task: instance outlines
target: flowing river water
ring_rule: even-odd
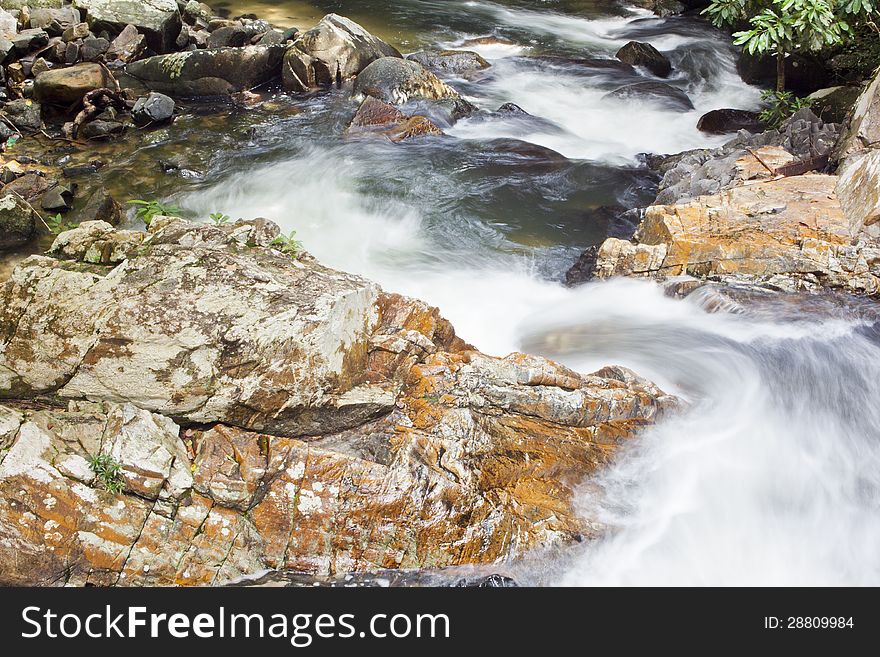
[[[501,42],[472,46],[493,64],[483,75],[448,81],[483,110],[514,102],[532,117],[475,117],[444,128],[450,137],[396,144],[341,138],[357,105],[346,88],[298,98],[279,96],[253,112],[229,111],[218,120],[194,114],[180,118],[173,129],[150,132],[136,154],[115,164],[128,172],[107,184],[171,199],[194,213],[272,218],[303,241],[307,250],[329,265],[368,276],[390,290],[422,298],[440,307],[465,339],[493,355],[519,350],[545,355],[586,372],[612,362],[628,366],[688,401],[688,410],[652,429],[622,451],[616,464],[582,494],[584,509],[608,524],[607,537],[563,555],[536,557],[517,574],[526,583],[587,585],[686,584],[880,584],[880,334],[874,305],[845,297],[751,295],[741,300],[743,313],[710,313],[694,298],[674,301],[653,283],[621,279],[567,290],[558,281],[580,252],[617,229],[590,211],[604,205],[644,206],[654,198],[656,179],[640,164],[639,153],[670,153],[724,142],[695,130],[700,114],[721,107],[756,108],[761,90],[745,85],[735,72],[735,54],[726,37],[695,18],[658,18],[646,11],[601,1],[489,1],[430,0],[302,2],[233,0],[213,3],[235,15],[250,11],[281,24],[306,28],[330,10],[357,20],[407,53],[427,47],[455,47],[474,37],[497,36]],[[617,102],[602,97],[622,84],[651,78],[609,63],[617,49],[631,39],[649,42],[669,55],[675,69],[670,82],[686,91],[697,109],[686,113],[646,102]],[[155,178],[156,159],[170,172]]]

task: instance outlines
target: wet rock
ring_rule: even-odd
[[[718,109],[705,113],[698,121],[697,128],[701,131],[711,134],[719,134],[732,133],[744,130],[754,133],[763,132],[764,126],[757,113],[738,109]]]
[[[16,248],[28,242],[35,237],[37,233],[38,217],[32,207],[22,198],[14,192],[8,192],[4,189],[0,194],[0,251]]]
[[[334,13],[323,17],[316,27],[301,34],[285,54],[282,77],[285,90],[293,91],[306,91],[320,86],[333,84],[356,76],[375,60],[385,57],[402,58],[401,54],[394,48],[371,34],[355,22]]]
[[[132,116],[134,120],[138,125],[143,126],[151,124],[160,124],[171,120],[173,116],[175,105],[174,101],[166,95],[155,92],[151,92],[148,96],[141,97],[136,102],[132,111]]]
[[[5,194],[14,193],[19,197],[30,203],[36,203],[49,188],[52,184],[46,177],[37,173],[25,173],[5,185],[1,191]]]
[[[81,227],[83,223],[96,221],[106,223],[112,226],[116,226],[121,222],[125,215],[123,208],[113,198],[104,187],[98,187],[89,197],[84,205],[77,214],[76,219]]]
[[[284,31],[276,29],[271,29],[261,35],[257,43],[261,45],[272,45],[283,44],[288,40]]]
[[[393,142],[401,142],[415,137],[432,135],[437,136],[443,134],[442,130],[424,116],[407,116],[395,107],[369,96],[362,103],[347,130],[347,135],[373,135],[385,137]]]
[[[13,124],[17,129],[23,133],[32,133],[42,129],[41,107],[39,103],[28,99],[19,99],[5,104],[0,112],[5,119]]]
[[[473,72],[490,68],[490,63],[477,53],[470,51],[448,50],[427,50],[408,55],[407,59],[417,62],[430,71],[441,74],[460,74]]]
[[[103,30],[108,30],[113,34],[117,34],[130,24],[135,26],[145,37],[150,48],[160,54],[172,52],[181,27],[181,19],[176,0],[74,0],[74,6],[86,11],[87,21],[93,32],[99,33]]]
[[[86,93],[95,89],[106,87],[112,83],[109,77],[102,67],[96,63],[82,63],[70,67],[51,70],[41,74],[34,81],[34,97],[41,102],[53,103],[63,105],[70,105],[81,100]]]
[[[144,54],[147,48],[146,40],[145,36],[139,33],[134,25],[127,25],[113,41],[106,53],[106,59],[108,63],[127,64],[141,58]]]
[[[356,79],[354,89],[355,93],[365,96],[372,96],[390,104],[401,105],[415,99],[437,100],[446,99],[460,99],[460,94],[418,63],[414,61],[391,57],[385,57],[375,61],[364,69]]]
[[[566,271],[564,278],[565,286],[572,287],[586,283],[595,278],[599,247],[597,246],[592,246],[583,251],[576,262]]]
[[[233,47],[240,47],[250,43],[251,39],[254,35],[253,31],[240,24],[224,27],[211,32],[207,40],[207,48]]]
[[[256,87],[278,77],[281,71],[281,64],[285,50],[284,46],[264,46],[257,45],[240,48],[207,49],[157,56],[137,61],[128,66],[127,72],[153,90],[178,97],[220,96]]]
[[[71,209],[71,203],[73,196],[71,188],[65,185],[56,185],[47,191],[43,196],[41,202],[42,209],[51,213],[61,213],[66,212]]]
[[[629,102],[643,100],[660,104],[670,109],[688,111],[695,109],[693,103],[684,91],[669,84],[657,82],[639,82],[621,87],[605,95],[605,98],[627,101]]]
[[[532,116],[518,105],[511,103],[504,103],[494,112],[499,115],[518,116]]]
[[[617,59],[624,63],[645,68],[656,76],[666,78],[672,73],[672,65],[668,58],[648,43],[644,43],[635,41],[630,41],[618,50],[616,54]]]
[[[880,292],[880,244],[872,240],[853,237],[849,220],[838,202],[835,192],[838,177],[821,174],[806,174],[731,187],[721,195],[706,196],[672,205],[655,205],[648,208],[632,242],[616,239],[606,240],[598,250],[595,271],[600,278],[622,275],[661,278],[684,275],[729,283],[757,284],[785,290],[814,290],[832,288],[854,293],[873,294]],[[742,167],[751,167],[753,158],[744,159]]]
[[[118,121],[101,119],[97,119],[85,124],[79,132],[80,137],[89,140],[107,140],[115,138],[123,134],[125,130],[125,125]]]

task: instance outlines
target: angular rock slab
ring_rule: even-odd
[[[404,568],[427,568],[498,562],[594,534],[595,526],[575,511],[574,488],[609,459],[620,443],[676,405],[674,400],[626,370],[611,367],[586,377],[539,358],[516,355],[501,360],[469,352],[436,354],[410,369],[397,410],[379,420],[312,442],[263,435],[221,425],[182,432],[168,418],[137,409],[132,405],[72,403],[70,409],[35,411],[0,405],[0,436],[10,448],[0,458],[0,584],[195,585],[220,584],[270,568],[320,575]],[[109,453],[121,466],[122,492],[108,492],[89,467],[89,456]]]
[[[159,54],[175,51],[175,42],[182,26],[181,18],[176,0],[74,0],[74,6],[86,12],[87,20],[94,33],[100,33],[102,29],[108,29],[112,32],[118,34],[129,24],[133,25],[145,35],[149,47]]]
[[[594,274],[600,278],[629,275],[663,278],[685,274],[727,282],[759,283],[788,290],[815,290],[827,287],[863,294],[877,294],[880,290],[880,246],[873,240],[852,240],[850,223],[835,195],[837,176],[806,174],[782,179],[747,183],[713,196],[705,196],[675,205],[656,205],[648,208],[632,242],[618,239],[607,239],[598,250]]]
[[[70,260],[33,256],[24,262],[0,291],[0,397],[26,397],[51,391],[65,397],[134,402],[138,407],[196,422],[222,422],[256,430],[292,436],[326,434],[355,426],[393,409],[397,383],[369,373],[371,342],[393,305],[370,281],[323,267],[305,254],[297,260],[267,245],[279,234],[276,225],[261,220],[216,228],[167,218],[151,222],[152,235],[141,245],[142,232],[112,230],[108,223],[92,222],[59,236],[51,252]],[[455,342],[454,333],[440,320],[430,320],[412,351],[433,347],[434,338],[447,345]],[[82,263],[114,263],[128,257],[112,270],[83,267]]]
[[[383,57],[403,57],[398,50],[371,34],[354,21],[335,14],[330,14],[323,17],[317,26],[302,34],[287,51],[284,58],[282,77],[284,88],[290,91],[304,91],[346,80],[357,75],[372,62]]]

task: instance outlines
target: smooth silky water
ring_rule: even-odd
[[[109,157],[103,180],[119,198],[169,198],[199,217],[218,210],[235,218],[265,216],[296,235],[325,264],[371,277],[387,289],[419,297],[437,305],[465,339],[492,355],[518,350],[545,355],[585,372],[613,362],[630,367],[688,401],[687,409],[627,444],[613,468],[586,486],[580,499],[586,513],[607,525],[606,538],[559,554],[539,555],[511,568],[524,583],[583,585],[656,584],[880,584],[880,344],[872,305],[845,297],[770,296],[743,299],[743,313],[710,313],[694,299],[673,300],[652,283],[624,280],[564,289],[559,279],[585,247],[601,242],[613,228],[590,215],[602,205],[645,205],[653,199],[657,179],[640,164],[640,152],[667,153],[724,143],[695,129],[698,117],[708,110],[725,107],[756,108],[761,92],[738,79],[728,38],[691,18],[662,19],[608,2],[361,1],[299,2],[253,0],[214,3],[234,15],[250,12],[305,29],[329,11],[352,17],[407,53],[426,47],[456,47],[475,37],[495,36],[499,42],[473,46],[493,64],[484,74],[449,81],[481,109],[493,110],[507,101],[521,105],[533,118],[474,117],[444,128],[450,136],[396,144],[342,137],[357,105],[348,88],[302,96],[273,95],[260,108],[190,111],[169,128],[139,133],[135,152]],[[681,113],[647,102],[620,103],[602,98],[609,90],[650,77],[609,64],[616,49],[631,39],[649,42],[668,53],[676,70],[669,81],[687,91],[697,109]]]

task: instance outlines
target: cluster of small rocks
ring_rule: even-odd
[[[803,109],[791,117],[778,129],[768,130],[755,135],[744,129],[733,139],[717,149],[698,149],[670,156],[647,157],[648,165],[655,169],[663,176],[660,182],[655,204],[670,204],[683,200],[716,193],[730,184],[736,174],[736,162],[751,150],[755,150],[765,146],[779,146],[799,160],[827,156],[833,151],[841,132],[841,125],[832,123],[825,123],[809,109]]]

